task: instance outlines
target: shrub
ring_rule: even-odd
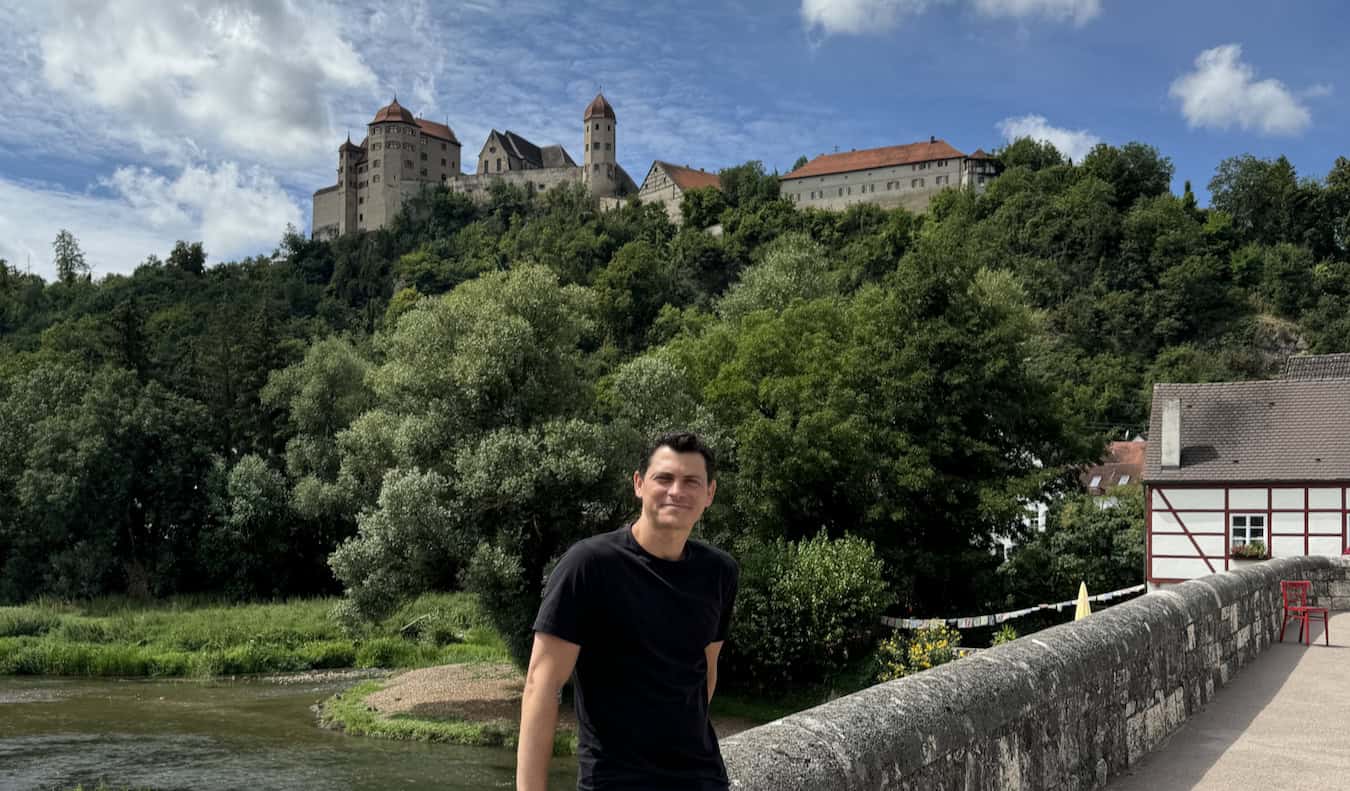
[[[1001,627],[994,635],[991,642],[991,646],[996,646],[1011,642],[1019,637],[1017,630],[1010,624],[1005,623]]]
[[[878,649],[880,668],[877,678],[879,683],[914,674],[951,661],[956,658],[956,647],[959,643],[960,633],[943,622],[934,620],[925,626],[915,630],[907,637],[898,632],[882,641]]]
[[[503,549],[484,542],[479,545],[465,572],[465,585],[477,595],[483,612],[505,641],[513,662],[520,668],[525,668],[528,664],[533,642],[532,626],[539,604],[538,598],[527,595],[523,568],[519,557]]]
[[[823,532],[811,540],[795,543],[779,540],[769,544],[741,541],[735,549],[741,566],[740,587],[728,654],[728,676],[752,689],[819,682],[843,669],[850,659],[864,655],[879,629],[879,618],[892,599],[882,578],[882,565],[870,542],[852,536],[831,540]]]

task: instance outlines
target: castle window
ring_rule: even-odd
[[[378,159],[374,159],[371,165],[372,168],[379,168],[380,166],[380,160]],[[364,167],[362,170],[364,171]]]
[[[363,214],[359,214],[358,217],[358,221],[363,221]]]
[[[445,158],[441,158],[441,166],[444,167],[447,165],[447,161]]]
[[[404,160],[404,167],[407,168],[411,168],[415,165],[414,164],[412,160]]]
[[[604,145],[605,150],[607,151],[611,150],[611,143],[607,142]]]
[[[838,189],[838,196],[842,197],[843,195],[843,189],[842,187]]]
[[[379,183],[382,177],[378,174],[372,175],[371,182],[374,183]]]
[[[592,144],[593,148],[592,150],[598,151],[600,148],[600,143],[598,142],[593,142]]]
[[[366,197],[362,196],[358,198],[358,205],[364,204],[365,198]]]
[[[442,150],[447,150],[447,144],[443,142],[442,141],[441,146]]]
[[[501,172],[502,168],[502,162],[500,158],[496,158],[496,168],[497,172]]]
[[[599,126],[598,122],[594,124],[594,129],[598,131],[599,130]]]
[[[422,168],[420,172],[421,177],[425,177],[429,174],[426,168]]]
[[[421,152],[420,157],[420,159],[424,161],[428,159],[427,153],[425,152]]]

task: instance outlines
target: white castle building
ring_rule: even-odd
[[[567,183],[583,183],[593,195],[610,201],[637,193],[637,185],[617,162],[616,114],[604,95],[598,94],[583,113],[584,162],[579,167],[561,145],[537,146],[514,132],[492,130],[479,152],[475,174],[461,172],[461,145],[450,126],[416,117],[395,99],[376,113],[359,145],[349,139],[338,148],[337,183],[314,192],[312,234],[316,238],[331,238],[351,231],[380,229],[392,221],[406,200],[425,188],[438,185],[476,197],[485,196],[491,183],[497,180],[542,192]]]

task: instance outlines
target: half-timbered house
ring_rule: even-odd
[[[1146,505],[1146,578],[1152,588],[1230,569],[1234,547],[1260,541],[1272,556],[1340,555],[1349,547],[1347,520],[1350,489],[1350,378],[1335,365],[1297,357],[1280,380],[1198,384],[1155,384],[1144,478]]]

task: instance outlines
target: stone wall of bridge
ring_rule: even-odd
[[[1277,639],[1281,616],[1280,579],[1311,579],[1316,604],[1350,610],[1350,558],[1305,557],[1282,559],[1177,585],[1102,611],[1085,620],[1054,627],[914,676],[884,683],[726,739],[720,744],[734,788],[740,791],[942,791],[1071,790],[1100,788],[1166,739]]]

